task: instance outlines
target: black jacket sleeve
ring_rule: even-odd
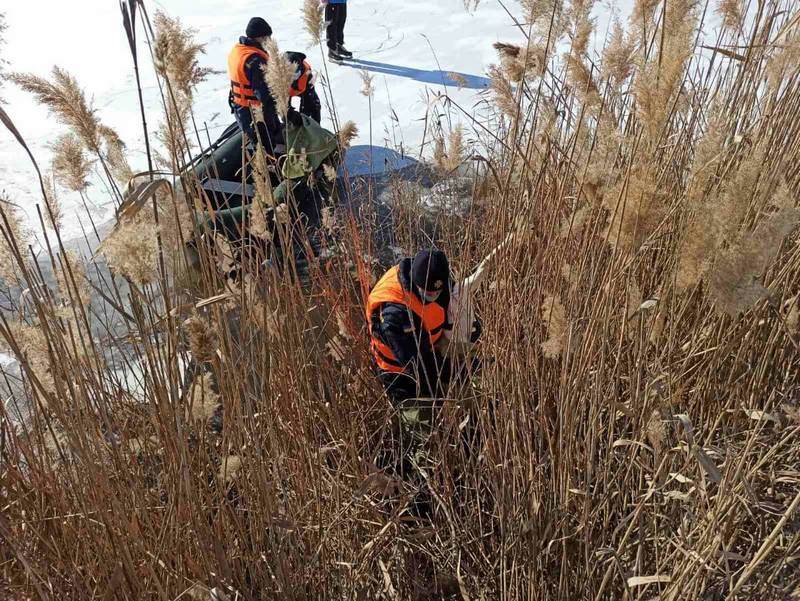
[[[261,67],[267,64],[260,55],[253,55],[245,62],[245,72],[254,90],[255,95],[262,104],[262,109],[266,126],[270,135],[273,140],[282,140],[282,126],[278,117],[274,100],[265,79],[265,75]]]

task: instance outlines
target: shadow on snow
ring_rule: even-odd
[[[420,82],[434,85],[453,86],[470,89],[486,89],[491,85],[488,77],[450,71],[434,70],[425,70],[373,61],[357,59],[340,62],[341,66],[377,73],[412,79]]]

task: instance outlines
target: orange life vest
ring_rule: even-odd
[[[432,345],[442,336],[446,318],[445,309],[437,303],[423,303],[414,294],[404,290],[399,278],[399,266],[395,266],[388,271],[378,282],[369,294],[366,310],[366,316],[371,337],[371,349],[379,368],[385,371],[396,373],[404,373],[404,367],[398,361],[390,347],[382,342],[372,330],[372,319],[376,311],[380,312],[383,304],[394,303],[404,305],[416,315],[422,322],[423,332],[415,334],[419,336],[429,336]]]
[[[245,63],[252,55],[258,55],[267,60],[269,56],[265,51],[255,47],[243,44],[236,44],[228,55],[228,70],[231,86],[232,97],[235,104],[244,107],[256,107],[261,105],[245,72]]]
[[[302,72],[301,76],[290,85],[290,96],[294,97],[302,95],[307,89],[312,72],[310,63],[304,60],[302,66],[301,65]]]

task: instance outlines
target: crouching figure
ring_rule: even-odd
[[[380,379],[399,416],[399,445],[393,444],[391,454],[384,466],[404,478],[415,480],[420,468],[427,464],[427,442],[433,430],[435,416],[453,376],[451,360],[436,349],[436,343],[441,340],[448,323],[447,319],[451,285],[449,264],[444,252],[432,250],[422,250],[413,258],[405,258],[386,272],[369,294],[366,311],[372,353]]]
[[[391,400],[398,406],[409,399],[441,396],[450,379],[450,361],[436,350],[435,344],[442,336],[447,323],[447,311],[449,300],[450,271],[447,257],[440,251],[422,250],[412,259],[407,257],[386,272],[369,294],[366,310],[372,353],[378,369],[380,378]]]

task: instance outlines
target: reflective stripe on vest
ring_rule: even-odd
[[[255,54],[261,56],[264,60],[268,60],[268,54],[261,49],[243,44],[236,44],[228,55],[228,70],[231,86],[231,92],[234,103],[240,106],[247,107],[253,107],[261,105],[245,72],[245,65],[248,59]]]
[[[366,316],[371,338],[371,348],[378,367],[387,372],[402,373],[404,369],[397,359],[390,347],[382,342],[372,331],[372,317],[376,311],[381,311],[382,305],[389,303],[402,304],[415,314],[421,320],[423,331],[421,335],[428,336],[432,345],[441,338],[446,319],[446,313],[443,307],[436,303],[430,303],[424,304],[413,294],[404,290],[399,278],[399,266],[395,266],[388,271],[378,282],[370,293],[367,303]]]
[[[294,97],[302,95],[306,90],[312,73],[310,64],[304,60],[302,66],[301,65],[302,72],[301,76],[290,85],[290,96]]]

